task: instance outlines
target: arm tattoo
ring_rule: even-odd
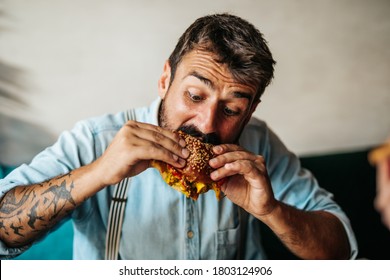
[[[11,223],[10,228],[13,230],[14,234],[18,235],[23,237],[25,235],[22,235],[19,231],[23,229],[23,226],[14,226],[13,223]]]
[[[26,215],[29,217],[28,225],[33,229],[35,229],[35,225],[34,225],[37,220],[45,221],[43,216],[38,216],[37,213],[36,209],[37,209],[39,202],[38,200],[33,207],[31,209],[30,213]]]
[[[49,207],[53,204],[54,210],[53,216],[48,220],[52,220],[56,218],[61,212],[65,206],[67,201],[68,202],[70,203],[74,206],[76,206],[76,204],[73,199],[71,195],[71,191],[74,187],[73,182],[71,183],[69,192],[66,188],[66,181],[63,181],[60,186],[54,185],[52,185],[49,189],[42,193],[43,195],[47,193],[51,193],[55,196],[54,197],[47,207]],[[57,210],[57,206],[59,206],[60,202],[60,200],[64,200],[63,204],[59,207],[61,208]]]
[[[74,186],[70,173],[38,184],[27,186],[19,186],[9,191],[0,202],[0,236],[15,236],[14,246],[27,243],[36,236],[47,230],[63,217],[70,212],[77,206],[72,194]]]
[[[31,190],[24,190],[21,192],[22,196],[19,201],[17,201],[15,193],[16,191],[17,190],[13,189],[6,194],[1,202],[0,213],[0,215],[4,214],[7,215],[11,215],[12,217],[12,213],[21,208],[29,198],[31,194]]]

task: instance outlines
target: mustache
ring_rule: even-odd
[[[220,137],[215,133],[211,133],[207,134],[202,133],[195,125],[183,125],[178,128],[178,130],[182,131],[190,135],[199,139],[201,139],[202,142],[211,144],[216,145],[222,144],[221,143]]]

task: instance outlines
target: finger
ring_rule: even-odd
[[[238,160],[226,164],[222,167],[217,169],[210,174],[210,176],[213,180],[217,181],[227,177],[232,176],[238,174],[242,175],[248,180],[254,180],[258,179],[266,174],[266,170],[264,164],[263,166],[262,162],[260,158],[256,161],[246,160]]]
[[[186,143],[183,138],[179,136],[179,134],[173,131],[154,125],[146,123],[139,122],[133,121],[129,121],[124,125],[134,128],[138,129],[139,128],[146,130],[147,130],[152,133],[153,136],[157,143],[159,141],[160,137],[164,136],[170,139],[175,142],[178,142],[182,147],[186,147]]]
[[[211,179],[215,180],[216,181],[220,180],[224,178],[238,174],[242,174],[244,171],[244,166],[245,168],[245,172],[249,170],[254,167],[249,166],[251,165],[249,161],[234,161],[236,162],[226,164],[220,168],[217,169],[213,171],[210,175]]]
[[[233,144],[220,144],[222,145],[217,145],[213,147],[213,152],[217,155],[219,155],[228,152],[238,151],[242,151],[245,150],[241,147],[237,145]]]
[[[189,151],[185,148],[185,141],[177,134],[166,129],[156,126],[148,124],[133,122],[129,122],[125,125],[131,129],[132,136],[135,138],[134,141],[139,140],[144,140],[149,141],[155,144],[155,147],[160,147],[166,149],[172,153],[184,159],[189,156]]]
[[[134,143],[132,149],[128,149],[128,152],[131,153],[134,158],[134,163],[130,163],[130,165],[137,163],[138,161],[147,160],[147,161],[156,160],[165,162],[179,168],[184,167],[186,161],[182,158],[167,149],[156,143],[140,138],[138,138]]]
[[[235,162],[233,161],[240,160],[244,160],[257,161],[262,159],[262,156],[256,155],[252,153],[242,150],[238,150],[236,151],[224,153],[215,157],[215,158],[211,159],[209,163],[211,167],[215,169],[219,168],[228,163]]]

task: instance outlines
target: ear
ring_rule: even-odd
[[[161,98],[163,100],[169,88],[171,75],[171,68],[169,64],[168,60],[167,60],[164,65],[163,73],[158,81],[158,87],[159,95]]]

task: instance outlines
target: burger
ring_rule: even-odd
[[[185,140],[187,149],[189,150],[190,154],[186,161],[186,165],[182,168],[176,168],[171,165],[161,161],[156,160],[152,161],[152,166],[158,169],[164,181],[170,186],[193,200],[197,200],[200,194],[205,193],[211,189],[215,191],[216,197],[219,201],[221,197],[221,190],[222,180],[217,182],[213,181],[210,177],[210,173],[214,170],[209,165],[209,160],[213,158],[214,154],[212,150],[213,145],[208,143],[203,142],[197,138],[190,135],[182,131],[178,131],[179,136]]]

